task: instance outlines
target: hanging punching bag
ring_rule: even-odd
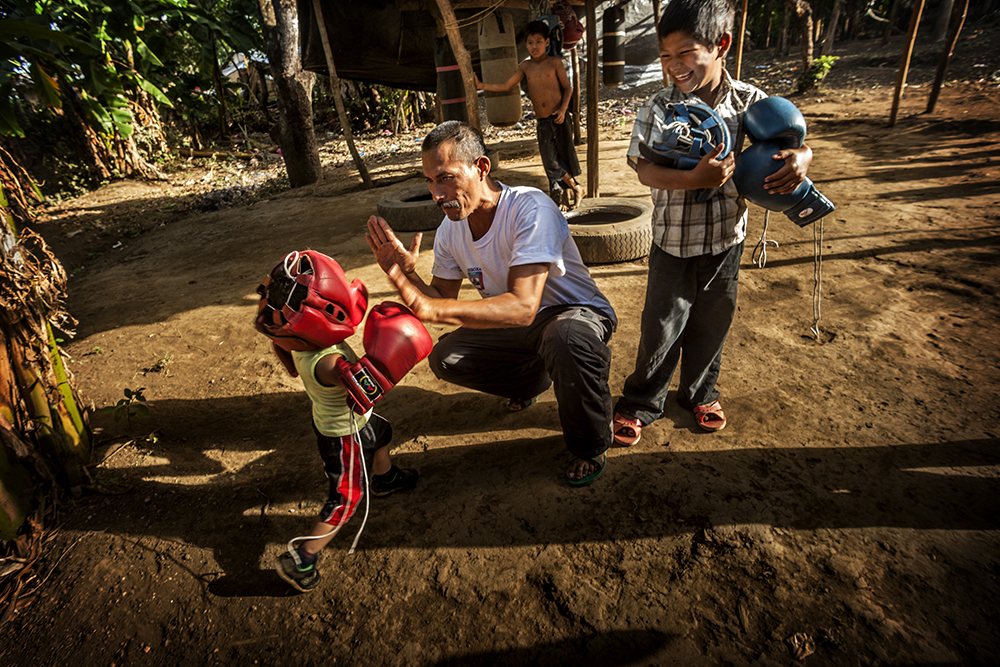
[[[440,99],[443,121],[452,120],[469,121],[465,89],[460,69],[447,37],[438,37],[435,41],[435,62],[437,74],[437,93]]]
[[[605,9],[603,17],[603,84],[608,87],[615,87],[621,85],[624,81],[625,50],[624,46],[625,36],[625,9],[619,5]]]
[[[483,83],[503,84],[515,74],[518,67],[513,17],[508,13],[499,9],[480,23],[478,39]],[[504,93],[485,91],[485,102],[487,117],[492,125],[500,127],[514,125],[520,120],[522,111],[519,85]]]

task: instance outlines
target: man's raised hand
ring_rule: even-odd
[[[422,236],[422,232],[417,233],[407,250],[384,219],[373,215],[369,219],[367,223],[368,231],[366,235],[366,240],[376,258],[380,268],[387,273],[394,264],[399,266],[404,275],[415,272]]]

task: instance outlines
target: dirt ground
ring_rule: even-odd
[[[647,427],[639,446],[611,450],[607,474],[591,488],[570,488],[561,477],[567,462],[551,390],[530,411],[508,415],[498,399],[444,384],[422,362],[379,406],[395,426],[395,461],[420,470],[420,485],[411,493],[374,501],[356,553],[347,553],[362,519],[355,518],[321,557],[323,584],[308,596],[295,593],[271,569],[287,540],[308,530],[327,493],[300,384],[285,374],[251,324],[259,279],[289,250],[309,248],[329,253],[370,288],[372,304],[395,297],[362,238],[363,223],[385,192],[419,183],[415,140],[371,163],[380,188],[364,191],[351,167],[333,167],[318,187],[269,194],[248,205],[197,213],[197,189],[241,182],[238,167],[188,164],[166,183],[121,182],[51,208],[38,226],[72,272],[69,307],[81,325],[67,348],[79,389],[95,409],[114,404],[127,389],[143,388],[152,416],[117,425],[106,413],[91,415],[98,434],[93,490],[63,506],[34,598],[0,630],[0,662],[11,665],[342,664],[376,665],[723,664],[996,664],[1000,607],[1000,377],[996,329],[1000,307],[1000,118],[996,55],[959,50],[957,76],[930,115],[923,112],[935,60],[927,56],[912,70],[896,126],[887,126],[900,44],[887,49],[851,44],[820,94],[793,98],[806,115],[815,156],[810,176],[838,208],[820,225],[799,229],[778,213],[770,217],[766,266],[755,267],[751,251],[763,228],[763,211],[754,207],[743,265],[740,308],[727,345],[720,387],[730,426],[707,435],[670,399],[667,417]],[[591,267],[622,321],[612,344],[611,390],[617,395],[634,362],[647,267],[638,262]],[[610,95],[601,117],[600,196],[649,197],[624,162],[633,104]],[[544,185],[529,122],[521,136],[493,137],[501,158],[496,174],[506,183]],[[750,61],[749,77],[773,94],[785,92],[795,62]],[[431,234],[426,234],[420,270],[429,272]],[[818,307],[820,341],[810,334]],[[431,325],[435,339],[449,328]]]

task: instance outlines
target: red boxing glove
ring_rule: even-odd
[[[363,335],[363,344],[367,354],[352,365],[339,357],[335,363],[336,372],[348,393],[348,401],[354,411],[363,414],[372,408],[381,398],[383,394],[394,386],[420,361],[429,355],[433,347],[433,341],[423,324],[403,305],[393,302],[383,302],[370,311]]]

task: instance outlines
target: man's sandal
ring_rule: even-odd
[[[596,470],[583,477],[578,479],[574,479],[567,477],[568,483],[572,486],[578,487],[590,485],[602,476],[606,468],[607,458],[606,452],[597,457],[589,459],[583,459],[574,456],[570,459],[570,463],[579,460],[583,460],[591,462],[597,466]]]
[[[642,424],[639,419],[629,417],[616,413],[614,417],[614,440],[618,445],[625,446],[631,446],[637,444],[641,438]]]
[[[504,405],[509,412],[519,412],[527,409],[535,405],[539,401],[539,396],[537,395],[528,399],[522,399],[508,398]]]
[[[693,410],[694,415],[700,427],[706,431],[712,432],[721,430],[726,427],[727,421],[719,401],[716,401],[711,404],[703,406],[696,406]]]

